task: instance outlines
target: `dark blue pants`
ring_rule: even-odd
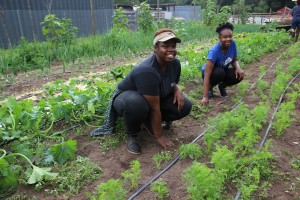
[[[123,117],[126,129],[126,134],[137,134],[140,130],[141,124],[150,118],[150,109],[148,104],[142,95],[135,91],[125,91],[118,95],[115,99],[113,103],[113,108],[115,109],[119,116]],[[178,120],[186,116],[190,113],[192,107],[192,103],[185,96],[184,99],[185,103],[183,108],[179,113],[177,109],[178,107],[177,101],[174,105],[173,100],[174,97],[173,94],[160,101],[160,106],[162,118],[162,121],[173,121]]]

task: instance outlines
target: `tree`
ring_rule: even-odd
[[[267,5],[267,1],[265,0],[260,0],[258,3],[258,4],[252,6],[254,7],[253,12],[258,13],[265,13],[269,11],[269,6]]]
[[[236,14],[239,20],[240,23],[240,19],[242,24],[245,24],[248,17],[248,13],[251,9],[251,7],[250,6],[246,6],[245,4],[245,0],[234,0],[234,3],[232,7],[233,7],[233,11],[234,15]]]

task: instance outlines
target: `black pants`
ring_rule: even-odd
[[[219,67],[214,67],[214,68],[211,75],[210,82],[211,87],[215,87],[213,86],[220,84],[218,83],[223,83],[225,87],[237,84],[243,80],[241,78],[240,80],[236,78],[235,70],[234,68],[230,68],[226,69]],[[202,73],[202,77],[204,80],[204,73]]]
[[[141,124],[150,118],[150,109],[148,104],[142,95],[135,91],[125,91],[118,95],[115,99],[113,103],[113,108],[115,109],[119,116],[123,117],[126,129],[126,134],[137,134],[140,130]],[[186,116],[190,113],[192,107],[192,103],[184,96],[184,107],[179,113],[177,109],[178,107],[177,101],[174,105],[173,102],[173,94],[160,101],[160,106],[162,118],[163,121],[171,121],[178,120]]]

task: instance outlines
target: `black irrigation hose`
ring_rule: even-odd
[[[133,199],[143,191],[153,182],[164,173],[168,170],[179,160],[180,156],[181,155],[177,155],[174,160],[170,163],[162,170],[149,181],[145,184],[136,192],[127,200],[131,200]],[[195,142],[204,135],[207,130],[208,132],[208,129],[206,129],[206,130],[202,132],[199,136],[192,141],[193,144]]]
[[[265,143],[267,137],[272,126],[272,125],[275,115],[277,112],[281,104],[282,100],[285,95],[286,91],[291,84],[300,74],[299,72],[287,85],[285,88],[285,89],[281,95],[279,100],[278,101],[277,106],[274,111],[271,119],[265,134],[262,140],[258,149],[258,152],[262,151],[261,150],[261,149]],[[241,194],[241,190],[240,188],[236,195],[234,199],[235,200],[239,199],[239,198]]]
[[[133,199],[146,189],[147,187],[159,177],[172,167],[179,159],[180,157],[178,154],[171,163],[170,163],[162,170],[149,181],[146,183],[136,192],[130,197],[129,198],[128,200],[132,200]],[[210,126],[198,135],[191,143],[194,143],[202,137],[206,132],[214,127],[215,126]],[[260,79],[270,70],[279,59],[277,57],[276,59],[271,65],[259,78]],[[237,102],[237,103],[232,106],[232,110],[242,101],[245,95]],[[257,83],[258,82],[254,82],[246,92],[245,94],[251,90]]]

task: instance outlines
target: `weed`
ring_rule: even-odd
[[[50,185],[52,185],[54,189],[45,189],[46,193],[51,194],[58,194],[63,192],[66,195],[74,195],[79,193],[82,189],[85,186],[92,182],[96,179],[102,174],[102,170],[97,163],[92,162],[89,158],[82,157],[78,156],[76,160],[72,161],[71,163],[67,163],[63,165],[56,165],[56,168],[60,170],[59,175],[57,178],[50,182]]]

